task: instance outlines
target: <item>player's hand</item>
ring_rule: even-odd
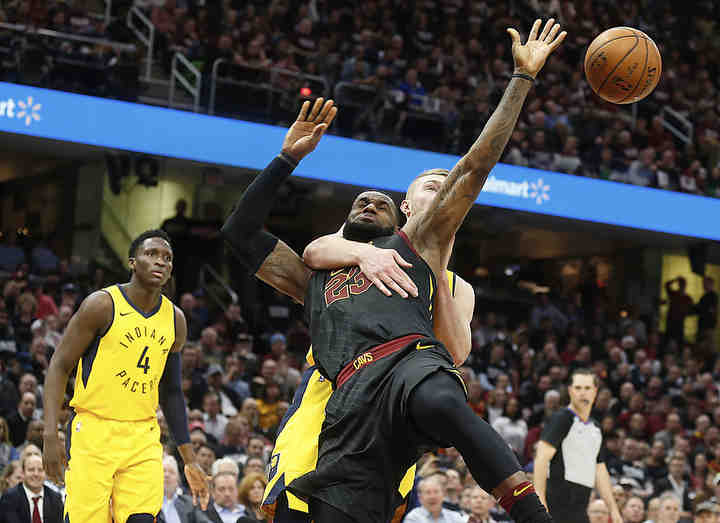
[[[323,103],[324,98],[317,98],[310,110],[310,101],[304,101],[297,119],[289,129],[283,142],[282,151],[297,161],[299,161],[314,150],[323,135],[337,114],[337,108],[332,100],[328,100]]]
[[[209,501],[209,482],[212,478],[205,473],[197,464],[191,464],[184,467],[184,473],[191,491],[193,500],[193,505],[197,505],[199,499],[201,509],[206,511]]]
[[[406,261],[393,249],[381,249],[368,244],[368,247],[360,257],[359,267],[365,276],[382,292],[389,297],[392,293],[388,287],[404,298],[409,296],[418,297],[418,289],[403,269],[413,267],[410,263]]]
[[[43,436],[43,463],[47,478],[57,485],[64,485],[64,470],[67,463],[64,449],[58,438],[57,431],[53,434],[48,434]]]
[[[526,43],[522,44],[518,31],[512,28],[507,29],[512,39],[512,50],[516,73],[528,74],[534,78],[543,66],[549,55],[560,45],[567,35],[566,30],[559,33],[560,27],[551,17],[546,23],[540,34],[539,32],[542,22],[540,19],[535,20]]]

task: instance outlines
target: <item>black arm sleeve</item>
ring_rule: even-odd
[[[274,204],[277,191],[282,184],[292,173],[297,164],[284,153],[274,158],[271,162],[254,180],[243,194],[236,207],[221,229],[222,235],[238,256],[241,262],[254,275],[277,244],[278,239],[262,229]]]
[[[178,446],[190,442],[185,401],[182,390],[181,360],[179,352],[171,352],[168,356],[164,372],[159,384],[159,401],[170,432],[175,442]]]
[[[562,442],[567,435],[573,423],[573,413],[568,409],[562,409],[551,416],[551,418],[545,425],[541,434],[540,439],[548,443],[557,449],[561,446]]]

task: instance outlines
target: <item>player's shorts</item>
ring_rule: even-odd
[[[280,425],[274,449],[270,461],[267,486],[263,498],[262,507],[265,513],[274,518],[274,523],[293,523],[303,521],[309,522],[307,503],[287,490],[286,486],[296,478],[314,470],[317,462],[319,436],[325,417],[325,407],[332,393],[332,383],[322,376],[314,364],[305,371],[292,403]],[[400,496],[404,499],[413,487],[416,468],[414,464],[407,470],[398,489]]]
[[[403,501],[398,489],[406,472],[425,451],[442,446],[416,428],[408,415],[408,400],[413,389],[428,376],[439,370],[450,371],[462,381],[447,351],[437,340],[410,335],[373,348],[349,364],[338,376],[336,387],[326,404],[325,417],[320,435],[317,463],[314,469],[287,484],[288,491],[304,500],[314,497],[352,516],[360,522],[385,522],[390,520],[395,510]]]
[[[160,431],[156,419],[137,421],[124,421],[101,418],[86,411],[79,411],[72,414],[67,426],[66,447],[68,462],[65,478],[67,496],[65,503],[65,523],[109,523],[111,516],[115,523],[125,523],[130,515],[145,513],[156,516],[162,507],[163,495],[163,471],[162,462],[163,450],[160,441]]]

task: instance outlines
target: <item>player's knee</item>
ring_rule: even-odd
[[[154,523],[155,517],[148,513],[141,513],[137,514],[133,514],[127,518],[127,523]]]
[[[419,385],[414,393],[413,401],[420,406],[426,416],[435,419],[441,418],[447,413],[453,411],[453,407],[461,407],[466,404],[465,398],[461,388],[456,378],[444,372],[437,372]]]

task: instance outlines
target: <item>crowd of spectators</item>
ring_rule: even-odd
[[[545,67],[531,93],[503,160],[508,163],[701,195],[720,197],[720,137],[718,133],[717,44],[714,30],[720,9],[714,1],[698,1],[689,17],[682,2],[641,0],[629,3],[582,0],[518,0],[511,2],[456,0],[370,0],[362,3],[335,0],[211,1],[179,0],[134,0],[156,27],[156,60],[168,70],[172,53],[181,52],[203,71],[203,105],[208,105],[211,67],[219,57],[235,66],[224,75],[247,82],[243,97],[234,96],[229,105],[245,108],[239,117],[274,121],[293,112],[298,98],[320,94],[295,77],[277,74],[266,84],[256,72],[271,69],[320,78],[343,108],[332,132],[357,138],[462,154],[474,140],[496,106],[513,67],[506,27],[528,28],[535,17],[556,17],[570,35]],[[663,73],[657,89],[634,110],[607,103],[592,93],[582,73],[584,52],[591,39],[605,29],[620,25],[639,28],[656,40],[663,58]],[[15,0],[0,9],[0,20],[84,35],[131,41],[134,37],[123,25],[128,2],[121,2],[112,25],[88,14],[90,1],[47,1]],[[48,45],[47,52],[73,57],[90,54],[103,64],[116,64],[118,56],[107,47],[64,43],[58,49]],[[264,115],[268,98],[260,93],[267,88],[269,97],[281,92],[285,112]],[[53,84],[65,89],[74,79],[59,71]],[[670,123],[679,133],[672,132],[664,123]]]
[[[674,523],[704,502],[720,503],[720,363],[714,341],[717,313],[717,296],[712,279],[705,279],[705,296],[696,305],[687,295],[682,277],[666,283],[669,305],[666,331],[660,332],[658,313],[611,315],[600,290],[585,289],[591,300],[584,299],[580,292],[568,298],[541,293],[526,317],[512,320],[485,307],[477,307],[472,325],[473,349],[461,370],[468,387],[470,406],[496,429],[515,452],[528,474],[533,470],[534,449],[546,419],[568,402],[566,383],[569,372],[578,367],[591,368],[601,381],[593,415],[601,425],[608,453],[606,461],[626,522],[656,521]],[[287,314],[276,314],[272,322],[247,322],[240,305],[234,303],[221,310],[211,306],[201,291],[181,293],[177,301],[188,321],[188,341],[182,352],[183,388],[186,397],[191,440],[202,466],[213,478],[213,502],[217,511],[259,519],[258,505],[277,429],[299,383],[310,341],[307,327]],[[4,489],[18,483],[24,475],[21,457],[42,447],[42,387],[48,363],[68,321],[85,295],[108,284],[101,270],[92,278],[76,273],[40,241],[28,253],[6,234],[0,250],[3,295],[0,301],[0,464]],[[408,522],[445,509],[447,520],[500,521],[509,519],[487,494],[478,488],[455,449],[444,449],[424,457],[418,468],[418,479],[410,498]],[[175,499],[184,480],[178,472],[176,453],[161,412],[159,420],[167,457],[165,463],[166,501]],[[687,315],[701,314],[702,329],[695,342],[687,341],[683,327]],[[601,500],[593,500],[588,513],[599,514],[603,509]],[[70,383],[63,411],[63,424],[69,415]],[[666,503],[669,516],[657,516]],[[267,306],[281,308],[278,301]]]
[[[207,72],[218,57],[236,64],[237,71],[275,67],[322,77],[332,87],[343,81],[347,88],[335,94],[342,108],[336,131],[349,136],[461,154],[472,143],[493,110],[512,71],[512,60],[506,26],[528,28],[534,18],[555,16],[570,35],[543,70],[530,96],[503,160],[509,163],[709,196],[720,196],[720,175],[715,72],[718,66],[714,28],[718,6],[712,2],[698,2],[689,18],[681,3],[668,1],[607,2],[543,0],[500,2],[455,0],[342,2],[275,0],[271,2],[208,2],[201,6],[186,0],[160,0],[144,4],[163,39],[165,49],[184,52]],[[662,80],[654,93],[633,112],[628,108],[605,103],[592,93],[582,74],[584,51],[591,39],[605,29],[617,25],[637,27],[653,37],[659,46],[664,60]],[[663,126],[663,109],[667,107],[691,122],[692,134],[672,116],[664,117],[690,138],[687,143]]]

